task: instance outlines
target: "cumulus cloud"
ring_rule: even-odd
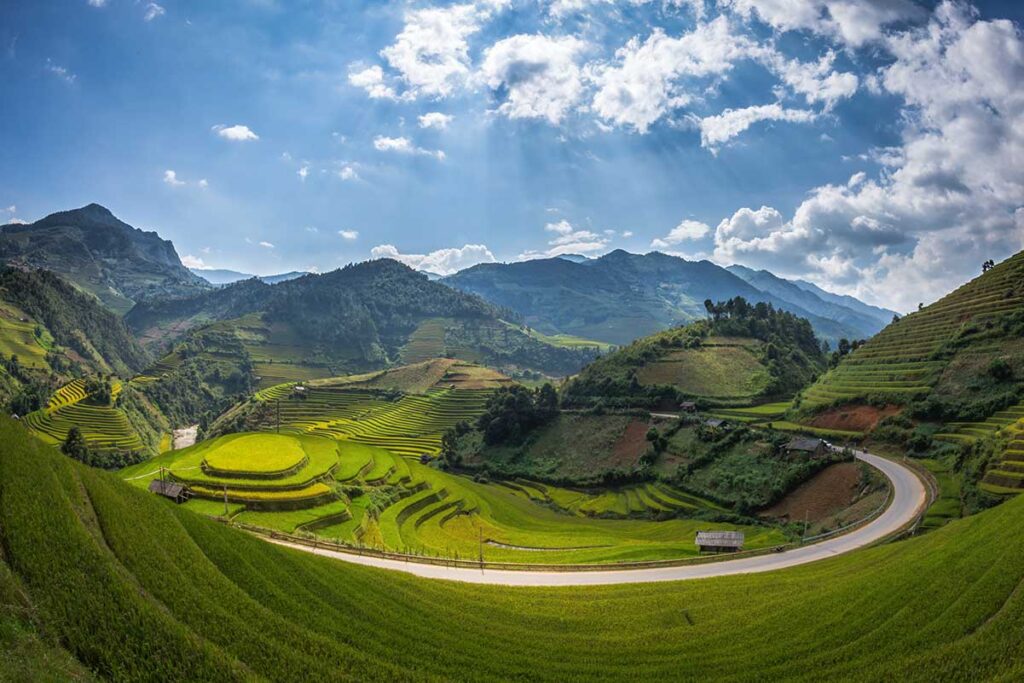
[[[397,99],[398,97],[394,88],[386,84],[383,69],[378,65],[364,67],[355,65],[349,69],[348,81],[351,85],[364,89],[371,99]]]
[[[207,268],[207,266],[202,258],[189,254],[181,256],[181,261],[184,266],[188,268],[201,269]]]
[[[270,241],[260,241],[258,244],[259,246],[264,248],[271,249],[275,248],[275,244],[268,242]]]
[[[715,236],[717,260],[764,265],[802,275],[846,292],[908,311],[946,292],[951,282],[974,276],[981,262],[988,258],[1000,259],[1024,247],[1024,163],[1024,93],[1019,86],[1024,78],[1024,37],[1009,20],[981,21],[961,4],[941,3],[927,25],[884,37],[884,45],[892,60],[879,71],[878,87],[903,99],[906,106],[902,145],[867,156],[885,166],[876,179],[856,173],[846,184],[817,187],[786,221],[776,209],[741,209],[718,225]]]
[[[496,110],[510,118],[543,118],[554,124],[558,124],[583,95],[582,75],[577,60],[586,47],[586,42],[572,36],[554,37],[539,35],[517,35],[497,42],[486,50],[480,71],[483,82],[495,93],[501,93],[501,103]]]
[[[299,168],[296,172],[300,179],[300,180],[304,182],[308,176],[310,170],[309,165],[305,164]]]
[[[529,250],[520,254],[518,259],[523,260],[541,258],[550,258],[567,254],[585,254],[605,250],[610,242],[608,237],[583,229],[577,229],[568,220],[563,220],[545,225],[545,231],[553,235],[548,242],[548,248],[543,250]]]
[[[259,140],[259,136],[246,125],[238,124],[227,126],[223,124],[218,124],[211,128],[216,134],[225,139],[232,141],[238,141],[242,142]]]
[[[359,179],[359,176],[355,168],[351,165],[344,165],[338,170],[337,174],[340,179],[344,181],[354,181]]]
[[[592,103],[592,110],[605,121],[644,133],[649,127],[668,113],[692,102],[696,93],[705,87],[696,80],[723,75],[731,70],[739,60],[759,56],[764,50],[749,38],[734,32],[728,17],[721,16],[710,22],[701,24],[693,31],[678,37],[671,37],[658,27],[644,42],[635,37],[617,51],[614,62],[591,68],[591,76],[598,88]]]
[[[154,2],[150,2],[146,6],[144,17],[143,16],[144,21],[149,22],[164,15],[166,11],[164,7]]]
[[[179,180],[175,171],[169,169],[164,171],[163,178],[164,183],[175,187],[180,186],[184,186],[186,183],[183,181]]]
[[[811,122],[818,116],[814,111],[795,109],[786,109],[777,103],[737,109],[726,109],[721,114],[705,117],[699,120],[702,146],[713,149],[735,137],[756,123],[765,121]]]
[[[830,37],[846,45],[858,47],[881,38],[885,26],[921,16],[921,10],[909,0],[720,0],[720,5],[731,9],[747,19],[756,18],[780,31],[805,30]]]
[[[482,263],[492,263],[497,260],[487,246],[480,244],[467,244],[460,248],[444,248],[425,254],[402,254],[395,245],[385,244],[371,248],[371,254],[373,258],[390,258],[401,262],[417,270],[427,271],[441,275],[449,275],[469,267]]]
[[[106,7],[108,0],[87,0],[87,4],[92,7],[99,8]]]
[[[828,51],[816,62],[803,63],[798,60],[790,60],[773,50],[765,55],[764,60],[790,90],[804,97],[808,104],[824,103],[826,110],[831,109],[838,101],[851,97],[856,93],[859,83],[858,77],[854,73],[836,71],[833,67],[836,54],[832,51]]]
[[[652,247],[658,249],[666,249],[684,242],[698,240],[708,235],[711,231],[710,226],[698,221],[686,219],[682,221],[664,237],[654,239],[651,243]]]
[[[418,117],[419,128],[430,129],[445,130],[452,121],[454,117],[440,112],[430,112]]]
[[[433,150],[417,147],[412,141],[405,137],[398,137],[376,136],[373,141],[374,147],[377,151],[398,153],[402,154],[431,156],[442,162],[446,157],[445,153],[440,150]]]
[[[338,231],[339,236],[348,241],[352,241],[356,240],[359,236],[359,232],[355,230],[350,230],[344,229]]]
[[[441,7],[430,7],[408,10],[404,17],[405,24],[394,43],[381,51],[381,55],[398,74],[407,89],[407,97],[414,98],[419,96],[446,97],[466,82],[471,72],[468,38],[479,31],[495,10],[508,3],[493,1],[464,3]]]

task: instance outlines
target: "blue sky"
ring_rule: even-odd
[[[1020,30],[1024,12],[1017,3],[917,3],[907,0],[478,0],[401,2],[238,0],[211,2],[108,0],[7,1],[0,4],[0,84],[7,97],[0,124],[0,222],[36,219],[50,212],[97,201],[136,227],[159,230],[189,263],[267,274],[298,268],[326,270],[373,256],[394,256],[416,266],[445,273],[478,262],[578,252],[597,256],[614,248],[671,253],[766,268],[906,311],[976,274],[985,258],[1001,259],[1024,247],[1024,42]]]

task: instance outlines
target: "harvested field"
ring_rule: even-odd
[[[621,436],[612,447],[613,461],[616,465],[633,466],[648,447],[646,436],[649,426],[646,421],[636,420],[629,423]]]
[[[816,523],[834,515],[854,502],[858,496],[861,483],[861,472],[859,464],[850,462],[832,465],[799,486],[779,502],[761,512],[761,516],[791,521],[800,521],[807,520],[812,523]]]
[[[831,430],[865,432],[872,431],[882,419],[898,414],[902,407],[895,405],[888,405],[881,409],[868,405],[850,405],[828,410],[816,416],[809,424],[814,427]]]

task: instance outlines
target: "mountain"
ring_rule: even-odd
[[[869,306],[852,297],[835,295],[808,283],[791,281],[778,277],[766,270],[756,271],[737,264],[726,269],[758,289],[820,317],[837,322],[857,332],[853,338],[860,339],[869,338],[880,331],[891,322],[897,312]]]
[[[222,286],[249,279],[256,278],[266,283],[271,284],[298,278],[309,273],[302,271],[292,271],[280,274],[267,276],[258,276],[227,269],[189,268],[191,272],[215,286]]]
[[[324,274],[312,274],[271,285],[254,278],[185,298],[139,302],[125,318],[146,344],[161,344],[184,336],[185,353],[199,349],[221,358],[247,359],[242,370],[253,372],[262,385],[296,379],[336,375],[449,356],[502,368],[512,372],[530,370],[559,376],[575,372],[597,353],[595,348],[564,346],[537,338],[515,323],[517,314],[441,284],[395,261],[385,259],[352,265]]]
[[[823,300],[837,305],[846,307],[862,315],[874,318],[884,325],[888,325],[891,321],[896,312],[867,304],[849,295],[837,295],[822,289],[812,283],[802,280],[794,280],[790,282],[814,294]]]
[[[853,326],[817,314],[771,293],[762,291],[731,272],[708,261],[694,262],[657,252],[639,255],[617,250],[599,258],[577,262],[560,257],[505,264],[479,264],[442,280],[445,284],[477,295],[518,312],[527,324],[546,334],[565,334],[617,344],[626,344],[637,338],[705,317],[704,300],[718,301],[740,296],[751,302],[764,302],[810,320],[818,336],[834,344],[839,338],[863,338]]]
[[[135,301],[154,296],[183,295],[207,288],[207,283],[183,266],[171,242],[160,238],[156,233],[139,230],[119,220],[107,209],[97,204],[91,204],[79,209],[54,213],[32,224],[13,224],[0,227],[0,261],[21,267],[39,267],[55,272],[96,297],[108,308],[122,314],[128,311]]]
[[[578,254],[564,254],[557,257],[566,260],[576,263],[584,263],[591,260],[590,257]]]

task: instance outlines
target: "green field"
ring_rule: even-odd
[[[742,340],[733,345],[707,345],[700,348],[674,351],[659,360],[643,366],[636,375],[642,385],[671,385],[688,395],[715,398],[732,398],[741,399],[758,395],[766,389],[771,380],[769,373],[749,347],[756,346],[757,342],[753,340]]]
[[[114,450],[137,451],[144,448],[144,444],[123,410],[107,405],[95,405],[87,395],[84,380],[75,380],[55,391],[47,406],[25,416],[24,423],[46,442],[55,445],[63,443],[73,426],[80,429],[89,447],[98,451]],[[121,384],[115,381],[111,393],[115,399],[121,388]]]
[[[205,452],[204,463],[208,468],[226,472],[245,472],[261,474],[278,473],[298,467],[307,457],[300,442],[294,438],[271,434],[252,434],[223,442]]]
[[[44,369],[50,369],[46,359],[46,353],[54,348],[54,339],[45,326],[39,325],[28,317],[23,311],[8,303],[0,302],[0,355],[6,358],[16,355],[23,366]]]
[[[4,607],[0,643],[8,671],[20,671],[26,658],[47,651],[53,671],[68,671],[76,663],[106,679],[221,680],[422,680],[426,679],[521,680],[897,680],[918,681],[1019,680],[1024,674],[1024,596],[1019,589],[1024,573],[1024,498],[915,538],[784,571],[691,582],[556,589],[514,589],[430,581],[347,564],[275,546],[215,523],[28,443],[24,434],[6,420],[0,427],[8,455],[0,460],[0,602]]]

